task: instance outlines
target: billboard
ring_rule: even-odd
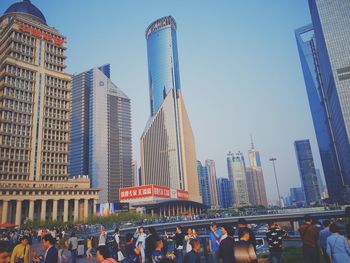
[[[183,190],[178,190],[172,189],[168,187],[153,185],[147,185],[143,186],[138,186],[134,187],[122,188],[120,190],[120,200],[124,201],[132,199],[143,199],[149,197],[155,197],[162,198],[188,200],[189,198],[188,192]]]

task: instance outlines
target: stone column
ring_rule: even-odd
[[[53,199],[55,200],[53,200],[52,216],[52,221],[57,221],[58,204],[58,200]]]
[[[21,225],[22,209],[22,200],[17,200],[16,207],[16,211],[15,224],[19,226]]]
[[[8,202],[7,200],[3,200],[2,212],[2,216],[1,223],[5,223],[7,221],[8,207]]]
[[[34,219],[34,200],[29,200],[29,208],[28,217],[33,223]]]
[[[46,200],[42,200],[41,203],[41,215],[40,220],[43,222],[47,221],[46,220]]]
[[[79,219],[79,199],[75,199],[74,202],[74,217],[73,221],[78,221]]]
[[[63,221],[66,222],[68,221],[68,201],[66,198],[64,201],[64,206],[63,217]]]
[[[88,199],[84,199],[84,219],[87,219],[89,215],[89,209],[88,202],[89,200]]]
[[[154,214],[154,209],[152,207],[151,211],[151,215],[153,218]]]
[[[93,216],[96,216],[96,209],[97,201],[95,198],[93,201]]]

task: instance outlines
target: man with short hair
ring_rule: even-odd
[[[247,226],[247,222],[244,218],[240,218],[238,219],[237,228],[237,236],[241,236],[241,234],[245,231],[249,232],[249,238],[248,243],[252,245],[256,253],[256,238],[254,232]]]
[[[305,215],[304,218],[304,224],[300,226],[299,231],[302,240],[303,246],[303,254],[304,262],[311,263],[318,263],[320,262],[320,258],[318,245],[319,233],[318,229],[312,224],[312,219],[310,215]]]
[[[269,222],[269,229],[266,235],[269,247],[270,254],[270,258],[272,263],[283,263],[282,252],[283,252],[283,248],[282,244],[283,238],[287,235],[286,231],[285,231],[279,227],[279,225],[273,222]]]
[[[222,263],[233,263],[235,262],[234,253],[234,241],[233,237],[234,233],[232,227],[228,227],[227,225],[223,225],[219,227],[222,233],[222,237],[218,251],[218,258],[222,259]]]
[[[200,242],[198,240],[194,239],[189,242],[191,242],[192,250],[185,255],[184,259],[184,263],[200,263],[200,253],[199,255],[200,247]]]
[[[8,246],[5,243],[1,242],[0,245],[0,263],[10,263],[10,255],[8,250]]]
[[[162,240],[160,239],[155,242],[155,249],[152,253],[152,263],[160,263],[161,261],[164,257],[163,253],[162,252],[163,247],[164,245]]]
[[[217,224],[214,222],[212,222],[210,226],[209,241],[209,252],[212,263],[218,263],[217,251],[219,250],[219,246],[221,237],[222,237],[222,233],[220,229],[217,228]]]
[[[326,263],[330,263],[330,259],[326,251],[327,249],[327,239],[331,234],[332,236],[331,230],[330,232],[329,227],[331,223],[331,221],[329,220],[324,220],[323,225],[324,227],[325,228],[320,231],[320,239],[319,237],[320,244],[322,251],[324,259]]]
[[[175,240],[176,258],[177,263],[182,263],[183,259],[183,248],[184,238],[185,236],[183,232],[182,233],[182,228],[181,226],[177,226],[176,229],[176,233],[172,236],[169,237],[169,239]]]

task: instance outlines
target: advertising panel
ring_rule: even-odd
[[[189,198],[189,195],[187,191],[181,190],[177,190],[177,199],[186,200],[190,199]]]
[[[153,185],[146,185],[146,186],[142,186],[125,188],[121,188],[120,191],[120,200],[125,200],[137,198],[143,198],[152,196]]]

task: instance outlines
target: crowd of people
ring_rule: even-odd
[[[98,237],[88,236],[84,242],[86,246],[85,255],[87,259],[95,258],[98,262],[107,263],[115,263],[119,262],[134,263],[200,263],[203,253],[211,263],[258,263],[256,250],[257,246],[255,233],[248,225],[245,219],[241,217],[235,227],[227,224],[218,225],[214,222],[210,224],[207,234],[208,242],[200,238],[194,228],[187,228],[185,232],[179,224],[173,233],[166,233],[159,235],[153,227],[149,227],[146,234],[145,227],[139,227],[135,233],[129,233],[121,239],[119,228],[115,229],[112,235],[108,234],[105,228],[101,225]],[[42,229],[35,232],[28,229],[8,232],[9,241],[6,246],[0,244],[0,263],[28,263],[32,262],[45,263],[54,263],[77,262],[78,238],[73,230],[68,236],[66,227],[52,230]],[[311,263],[320,263],[320,257],[324,257],[325,262],[340,263],[350,262],[350,225],[346,227],[347,238],[341,235],[338,223],[327,220],[323,222],[324,227],[321,231],[314,225],[311,216],[305,216],[304,223],[299,229],[300,234],[303,245],[302,249],[304,262]],[[283,263],[283,241],[287,236],[287,232],[274,222],[270,222],[266,236],[267,243],[270,251],[269,255],[272,263]],[[43,252],[40,256],[31,246],[35,239],[40,243]]]

